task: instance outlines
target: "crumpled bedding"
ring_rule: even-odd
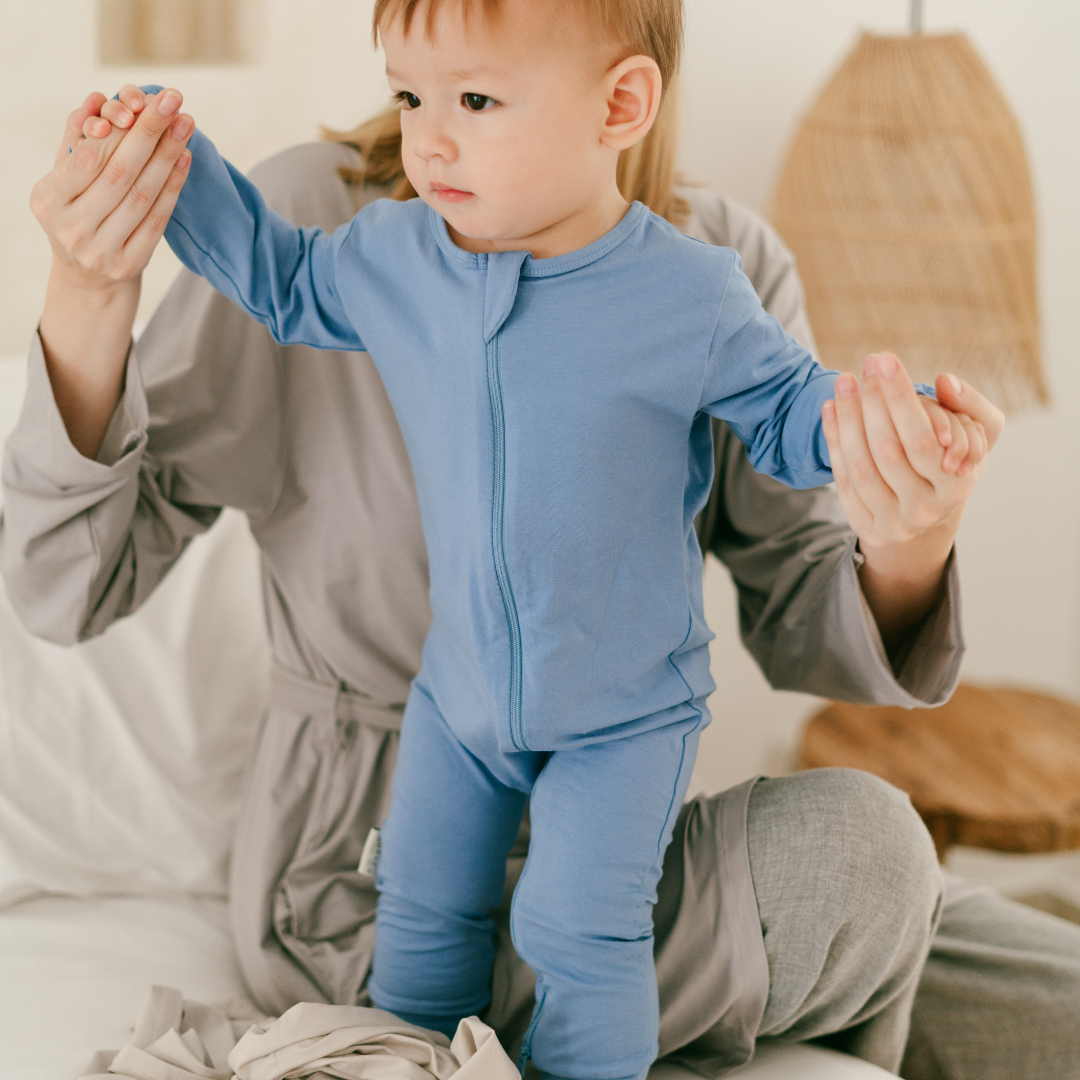
[[[185,1000],[177,989],[156,986],[151,989],[130,1041],[118,1051],[98,1051],[79,1080],[303,1080],[508,1080],[519,1080],[519,1074],[491,1029],[474,1016],[461,1021],[452,1042],[443,1035],[405,1023],[389,1013],[377,1009],[310,1003],[296,1004],[279,1018],[265,1017],[241,997],[213,1007]]]

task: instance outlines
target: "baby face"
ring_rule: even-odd
[[[614,182],[618,151],[601,140],[609,110],[605,77],[617,54],[567,14],[568,6],[545,0],[507,0],[499,17],[487,19],[476,8],[467,25],[457,4],[445,3],[439,9],[431,36],[425,32],[425,13],[421,8],[406,34],[397,18],[380,28],[391,89],[402,103],[402,156],[406,174],[420,197],[445,218],[456,243],[471,251],[531,249],[535,255],[549,254],[540,238],[596,216],[598,207],[610,209],[612,198],[620,199]]]

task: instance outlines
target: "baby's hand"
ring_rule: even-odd
[[[941,468],[944,473],[964,478],[983,463],[989,448],[986,431],[981,424],[962,413],[954,412],[944,407],[940,402],[920,394],[918,400],[928,417],[938,442],[944,450],[941,460]],[[954,393],[959,391],[960,385],[955,377],[947,375],[940,377],[951,381],[950,386]]]
[[[156,101],[159,95],[147,95],[137,86],[130,84],[123,86],[117,98],[103,102],[97,115],[88,116],[84,123],[82,132],[83,138],[105,139],[115,130],[124,132],[133,125],[138,116],[145,108],[148,101]]]
[[[106,101],[101,94],[92,95],[71,115],[52,171],[36,185],[31,197],[31,209],[49,237],[57,263],[79,288],[110,288],[138,277],[163,234],[185,180],[191,155],[185,148],[195,128],[191,117],[179,114],[182,96],[172,89],[150,97],[134,87],[126,87],[119,101]]]
[[[864,551],[906,542],[939,527],[954,533],[962,510],[984,470],[988,455],[1004,426],[1004,415],[975,389],[947,374],[936,379],[937,402],[917,395],[900,361],[890,353],[867,357],[861,387],[854,377],[844,373],[836,382],[836,400],[824,404],[823,425],[839,497]]]

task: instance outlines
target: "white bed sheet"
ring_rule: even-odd
[[[114,897],[96,898],[49,897],[24,901],[0,915],[0,1080],[74,1080],[96,1050],[119,1047],[128,1037],[152,983],[180,987],[188,998],[209,1002],[223,1000],[243,990],[231,943],[224,901],[215,899]]]
[[[74,1080],[96,1050],[119,1047],[128,1038],[150,985],[177,986],[187,998],[211,1003],[244,991],[230,940],[225,902],[214,898],[109,897],[101,898],[44,897],[24,901],[0,914],[0,1080]],[[807,1046],[764,1045],[753,1063],[735,1074],[741,1080],[880,1080],[888,1074],[849,1057]],[[660,1062],[654,1069],[652,1080],[701,1080],[686,1069]]]

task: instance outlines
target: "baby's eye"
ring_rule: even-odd
[[[462,95],[462,102],[468,110],[477,112],[487,110],[498,103],[488,96],[474,93],[466,93]]]
[[[420,100],[416,95],[406,91],[402,91],[395,94],[395,100],[399,102],[405,110],[412,110],[418,108],[421,104]]]

